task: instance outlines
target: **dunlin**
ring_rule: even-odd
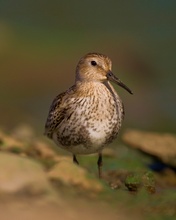
[[[87,154],[98,153],[99,157],[97,162],[98,166],[99,177],[101,177],[102,161],[102,151],[105,145],[109,144],[116,138],[122,123],[124,116],[124,110],[122,101],[110,82],[114,82],[132,94],[132,91],[115,76],[111,71],[112,63],[110,59],[106,56],[98,53],[89,53],[81,58],[76,68],[76,75],[75,84],[66,91],[60,94],[54,99],[50,108],[45,127],[45,134],[54,141],[57,145],[73,154],[73,161],[78,164],[76,157],[77,154]]]

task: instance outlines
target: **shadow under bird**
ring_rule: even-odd
[[[131,94],[133,94],[131,90],[116,77],[111,71],[112,63],[108,57],[102,54],[96,53],[89,53],[81,58],[76,68],[76,75],[75,84],[66,91],[56,96],[51,105],[45,127],[45,134],[51,139],[60,147],[72,153],[73,155],[73,161],[78,164],[76,156],[78,154],[87,154],[98,153],[98,162],[97,160],[99,177],[101,178],[102,174],[102,151],[105,146],[113,141],[117,136],[124,117],[124,109],[122,101],[110,82],[114,82],[126,90]]]

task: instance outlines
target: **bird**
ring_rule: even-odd
[[[120,79],[113,74],[112,69],[112,62],[109,57],[100,53],[88,53],[79,60],[76,68],[75,83],[70,88],[58,95],[56,97],[51,104],[45,126],[45,135],[54,141],[56,145],[72,153],[74,163],[79,164],[76,155],[98,154],[98,162],[97,160],[99,178],[102,178],[102,168],[103,164],[102,151],[106,145],[110,144],[117,136],[121,127],[124,116],[124,107],[120,97],[119,96],[111,83],[115,83],[126,90],[131,94],[133,93]]]

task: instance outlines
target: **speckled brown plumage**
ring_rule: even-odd
[[[56,144],[72,153],[74,162],[79,163],[76,159],[76,154],[84,154],[99,153],[99,158],[98,162],[99,170],[99,176],[101,176],[101,172],[100,168],[102,164],[102,159],[101,152],[104,146],[112,142],[116,137],[121,126],[124,115],[124,110],[122,102],[118,95],[109,81],[113,81],[125,89],[132,94],[131,90],[127,87],[116,77],[115,77],[111,71],[111,61],[107,56],[96,53],[89,53],[79,60],[76,70],[76,80],[74,85],[65,92],[62,93],[55,98],[50,108],[45,127],[45,134],[50,138],[54,140]]]

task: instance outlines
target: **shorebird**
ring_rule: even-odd
[[[113,141],[117,136],[124,117],[124,109],[122,101],[110,82],[114,82],[125,89],[131,94],[133,94],[131,90],[126,85],[121,82],[121,80],[114,75],[111,70],[112,64],[111,60],[105,55],[97,53],[89,53],[81,58],[77,65],[76,70],[75,84],[66,91],[56,96],[51,105],[45,127],[45,134],[59,146],[64,149],[71,152],[73,156],[73,162],[79,165],[76,155],[79,154],[89,154],[98,153],[98,161],[97,161],[99,177],[101,178],[102,174],[102,151],[105,146]]]

